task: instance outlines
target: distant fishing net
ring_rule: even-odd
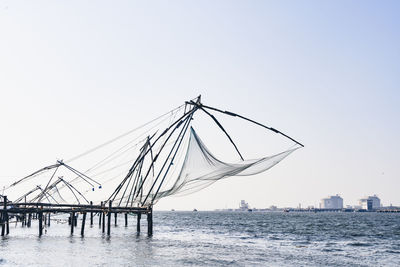
[[[266,171],[281,161],[300,147],[296,147],[275,155],[258,159],[249,160],[245,160],[238,163],[226,163],[216,158],[205,145],[192,127],[191,126],[189,140],[185,157],[181,170],[178,176],[172,186],[159,192],[154,200],[152,194],[148,197],[153,200],[153,204],[163,197],[174,195],[178,196],[190,194],[199,191],[204,188],[209,186],[219,180],[234,176],[248,176],[257,174]]]
[[[266,171],[278,163],[303,145],[285,134],[278,130],[232,112],[222,110],[201,104],[199,97],[184,104],[140,126],[65,161],[60,160],[14,182],[6,188],[7,194],[14,202],[40,203],[45,202],[56,204],[75,203],[79,204],[92,202],[97,203],[111,201],[113,206],[128,207],[140,207],[151,206],[162,198],[173,195],[180,196],[196,192],[222,179],[234,176],[250,176]],[[229,134],[215,116],[209,112],[215,112],[246,121],[287,138],[295,143],[295,147],[278,154],[253,160],[244,160],[236,145]],[[198,136],[194,129],[190,126],[194,115],[198,110],[211,119],[210,123],[221,130],[235,149],[242,161],[235,163],[227,163],[214,156]]]

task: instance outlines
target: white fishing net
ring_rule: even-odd
[[[278,154],[257,159],[247,160],[241,161],[237,163],[226,163],[216,158],[205,145],[191,126],[189,140],[183,164],[178,176],[174,180],[176,181],[171,185],[165,184],[156,196],[150,194],[149,199],[153,199],[153,203],[164,197],[172,195],[184,195],[196,192],[210,185],[219,180],[234,176],[248,176],[257,174],[266,171],[281,161],[300,147],[297,146]]]

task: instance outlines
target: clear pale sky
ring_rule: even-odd
[[[399,158],[400,114],[400,1],[8,1],[0,0],[0,186],[4,185],[43,166],[53,164],[57,158],[69,158],[149,120],[200,94],[204,103],[240,113],[281,130],[304,143],[306,147],[297,151],[271,170],[257,176],[226,179],[198,193],[185,197],[165,199],[159,203],[157,209],[208,209],[234,207],[244,198],[252,207],[318,205],[320,198],[339,193],[347,204],[354,205],[364,195],[378,194],[384,205],[400,205],[400,162]],[[258,146],[246,128],[235,128],[241,135],[250,137],[246,144]],[[270,155],[268,150],[260,154]]]

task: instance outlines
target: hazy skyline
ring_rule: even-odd
[[[356,204],[358,199],[366,195],[378,194],[384,205],[400,205],[399,183],[400,167],[398,158],[400,129],[399,120],[400,42],[399,3],[395,1],[292,1],[156,1],[152,2],[126,1],[109,2],[105,1],[0,1],[0,122],[0,186],[6,185],[15,179],[62,158],[69,158],[133,128],[202,93],[204,103],[237,112],[278,129],[299,140],[306,145],[270,170],[254,177],[235,177],[218,182],[203,191],[189,196],[162,200],[156,209],[208,209],[234,207],[244,198],[252,207],[318,205],[320,198],[339,193],[344,199],[344,204]],[[257,144],[248,129],[233,125],[230,129],[238,138],[243,137],[242,147],[252,147],[246,155],[251,155]],[[210,149],[218,150],[218,142],[209,140]],[[260,153],[270,155],[270,150]]]

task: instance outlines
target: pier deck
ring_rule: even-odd
[[[100,203],[100,205],[92,205],[78,204],[63,204],[41,203],[14,203],[7,201],[7,197],[5,195],[0,203],[0,213],[1,236],[7,235],[10,233],[9,226],[10,217],[15,217],[22,226],[30,227],[33,219],[38,220],[39,229],[38,230],[39,236],[41,236],[44,228],[43,223],[48,226],[50,226],[51,216],[53,214],[70,214],[69,221],[71,236],[74,232],[74,229],[77,225],[77,215],[82,213],[81,235],[84,236],[85,227],[87,214],[89,214],[89,221],[90,225],[93,225],[95,215],[99,215],[99,224],[102,228],[102,232],[105,233],[106,227],[108,237],[111,233],[111,218],[114,213],[114,220],[116,225],[118,214],[123,214],[125,219],[125,226],[128,226],[128,214],[135,214],[137,217],[137,231],[140,232],[140,225],[141,215],[143,214],[147,215],[148,235],[151,236],[153,231],[152,207],[128,207],[112,206],[112,201],[104,202]]]

